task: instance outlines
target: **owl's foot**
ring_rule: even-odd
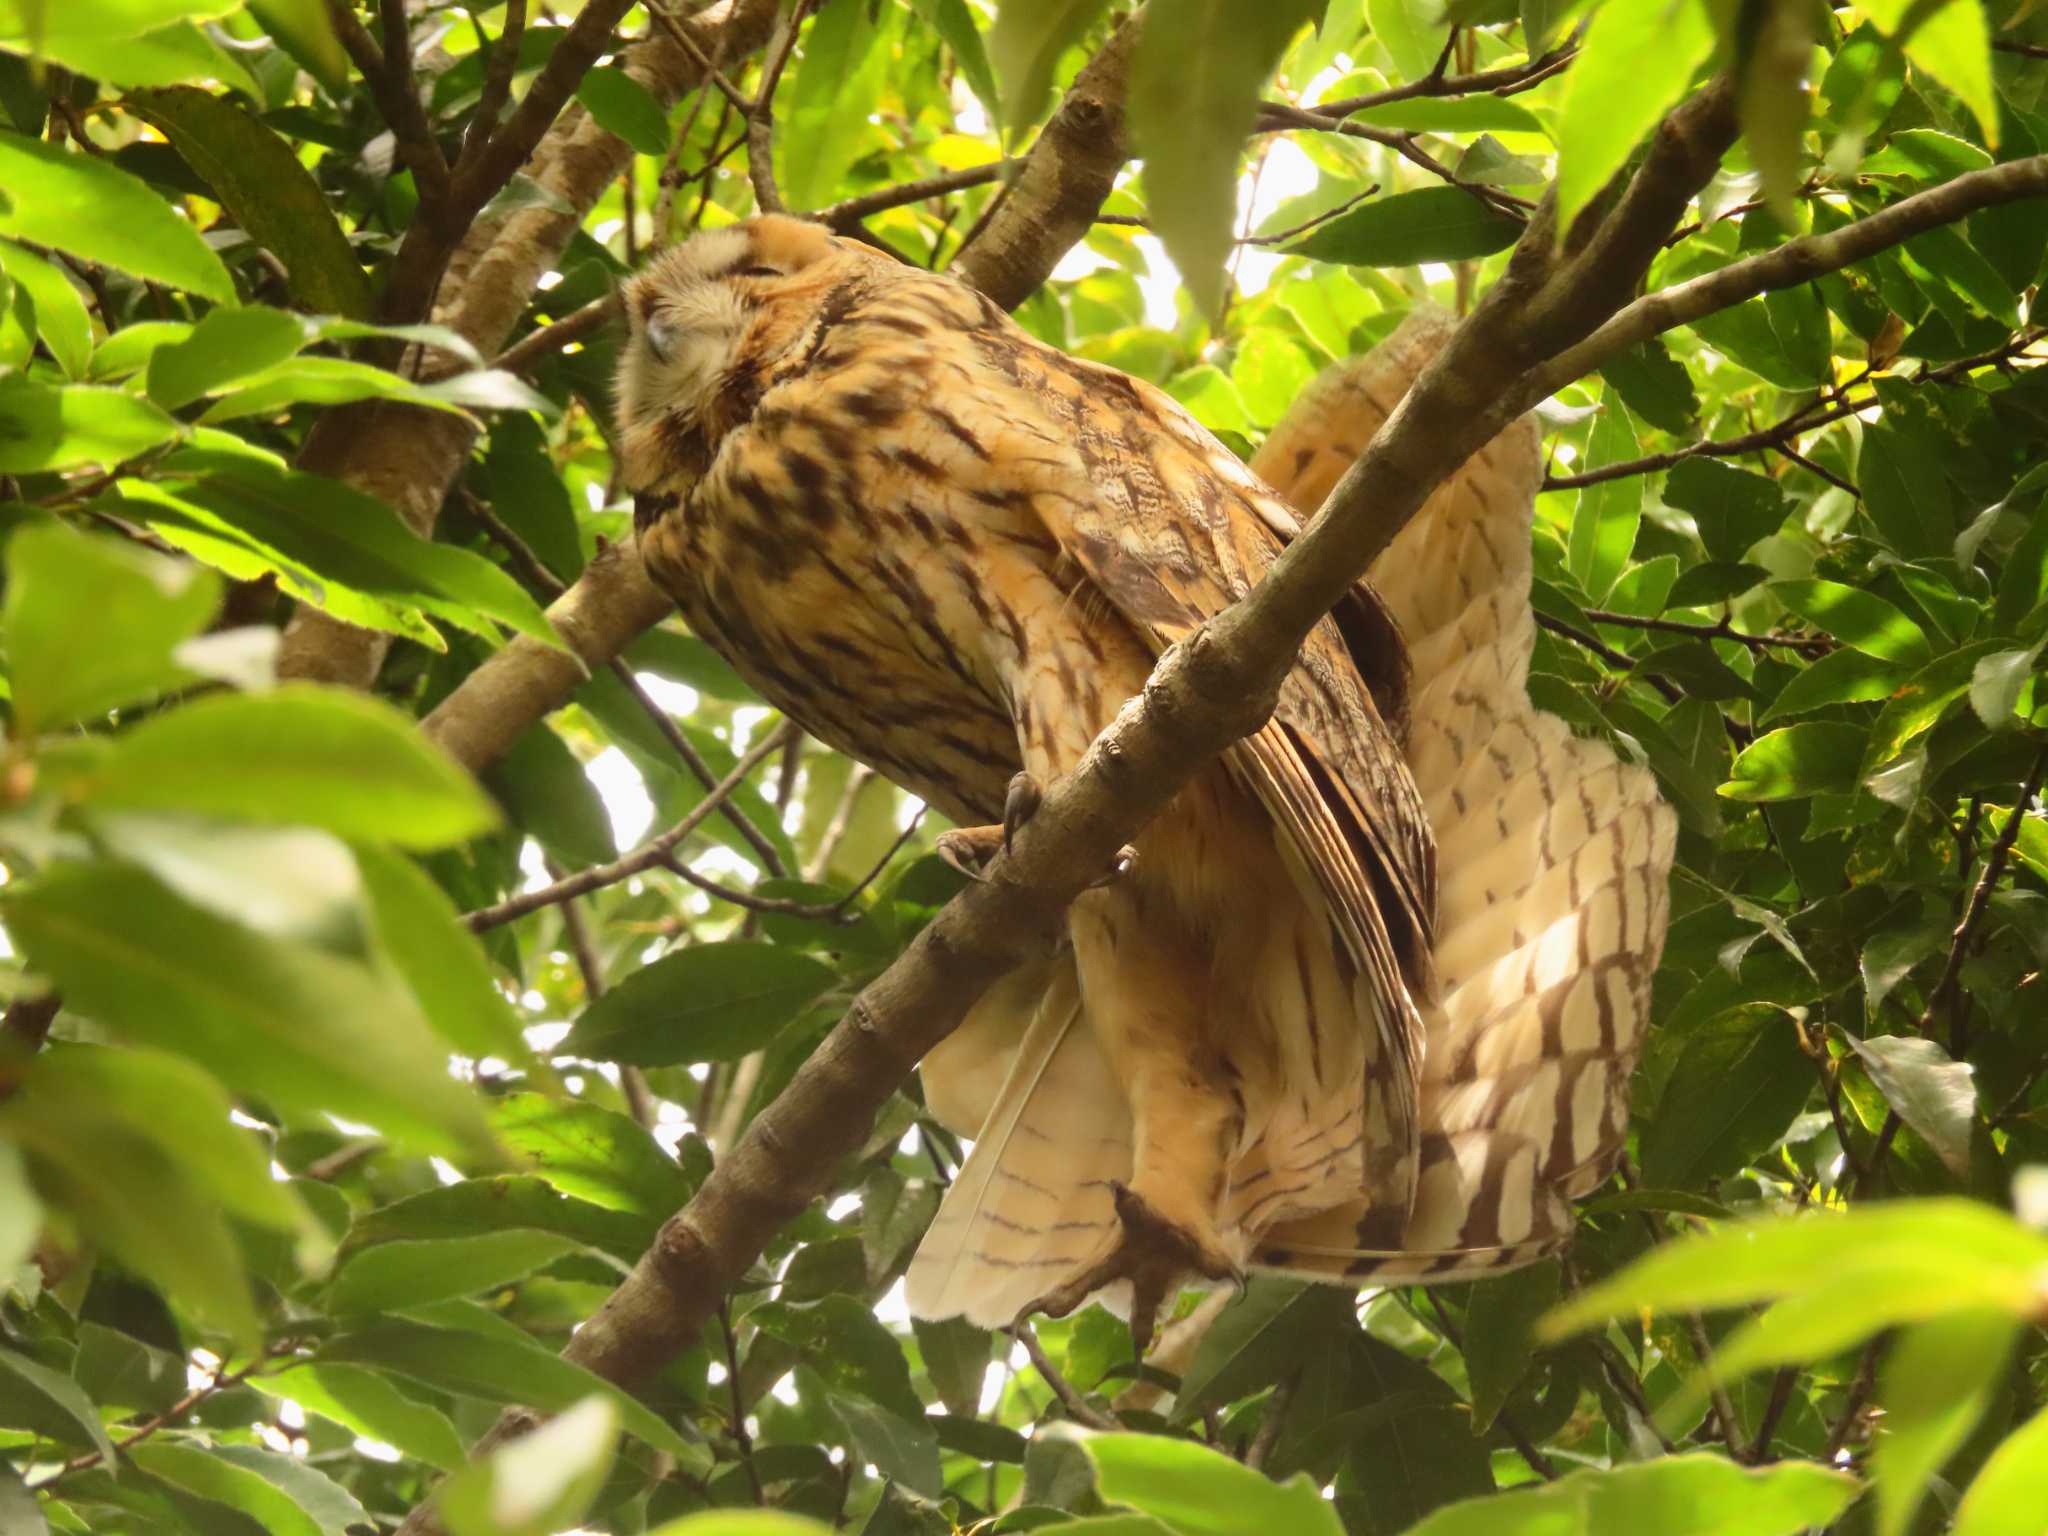
[[[1243,1285],[1243,1272],[1205,1221],[1197,1225],[1179,1223],[1164,1215],[1151,1201],[1121,1182],[1112,1182],[1111,1191],[1120,1227],[1099,1257],[1084,1264],[1078,1274],[1026,1307],[1020,1317],[1039,1311],[1055,1318],[1069,1315],[1099,1289],[1126,1280],[1134,1288],[1130,1327],[1139,1358],[1150,1348],[1159,1310],[1191,1275]]]
[[[1015,834],[1036,814],[1043,801],[1043,790],[1035,777],[1027,771],[1019,771],[1011,780],[1006,790],[1003,820],[1001,827],[1003,849],[1006,853],[1011,852]]]

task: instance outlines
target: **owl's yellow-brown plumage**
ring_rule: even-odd
[[[1659,805],[1606,748],[1523,724],[1528,501],[1448,535],[1464,554],[1408,546],[1439,561],[1448,593],[1385,602],[1365,583],[1309,636],[1269,725],[1199,774],[1139,838],[1136,868],[1070,908],[1067,945],[995,986],[921,1069],[932,1112],[974,1144],[908,1276],[912,1310],[1000,1325],[1032,1305],[1065,1311],[1102,1288],[1135,1301],[1139,1324],[1180,1277],[1233,1275],[1251,1262],[1337,1275],[1416,1245],[1484,1247],[1497,1264],[1556,1237],[1554,1203],[1617,1147],[1613,1061],[1629,1056],[1662,926]],[[692,238],[631,282],[619,384],[623,455],[646,565],[694,628],[791,719],[972,827],[997,822],[1019,769],[1046,783],[1069,771],[1170,644],[1249,590],[1297,527],[1288,506],[1158,389],[1037,343],[979,293],[794,220],[770,216]],[[1461,774],[1476,733],[1496,755],[1516,729],[1519,769],[1447,791],[1531,800],[1498,821],[1512,852],[1479,881],[1447,862],[1442,908],[1491,926],[1459,948],[1439,924],[1438,842],[1447,836],[1427,773]],[[1401,633],[1460,635],[1475,576],[1497,589],[1489,678],[1464,670],[1414,715]],[[1648,890],[1626,915],[1581,923],[1575,959],[1536,909],[1579,912],[1608,853]],[[1591,808],[1566,827],[1551,759],[1610,778],[1633,833]],[[1595,1079],[1603,1097],[1593,1130],[1540,1131],[1537,1111],[1590,1106]],[[1572,991],[1604,946],[1632,959],[1590,1003]],[[1478,987],[1492,1000],[1469,1042],[1443,1022]],[[1473,526],[1493,563],[1472,560]]]

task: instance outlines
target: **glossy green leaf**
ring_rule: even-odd
[[[1245,137],[1252,126],[1259,95],[1288,41],[1315,12],[1310,0],[1273,0],[1257,6],[1234,5],[1224,0],[1154,0],[1132,64],[1128,116],[1134,147],[1145,163],[1146,198],[1151,223],[1199,305],[1206,313],[1217,313],[1225,286],[1224,266],[1235,233],[1237,168]]]
[[[1262,1274],[1248,1282],[1244,1294],[1223,1311],[1202,1337],[1186,1369],[1174,1406],[1174,1418],[1183,1421],[1284,1379],[1348,1330],[1353,1304],[1340,1290]]]
[[[576,1524],[601,1488],[615,1456],[620,1420],[616,1405],[605,1397],[593,1395],[533,1431],[493,1450],[488,1457],[456,1474],[436,1495],[436,1507],[451,1536],[548,1536]]]
[[[1155,1516],[1186,1536],[1240,1536],[1247,1530],[1285,1531],[1306,1536],[1342,1536],[1343,1527],[1332,1507],[1305,1475],[1278,1484],[1213,1449],[1192,1442],[1142,1434],[1104,1433],[1083,1439],[1082,1446],[1096,1467],[1103,1498]]]
[[[369,969],[310,946],[264,937],[193,906],[137,868],[106,862],[66,866],[9,887],[1,904],[11,937],[78,1010],[134,1040],[181,1052],[206,1067],[226,1085],[268,1101],[282,1111],[317,1117],[333,1112],[368,1122],[423,1149],[490,1156],[492,1142],[474,1098],[445,1074],[445,1060],[408,997]]]
[[[1642,476],[1625,476],[1581,488],[1572,515],[1567,552],[1568,567],[1584,591],[1597,602],[1605,598],[1628,561],[1641,520],[1644,485]],[[1595,469],[1634,459],[1639,452],[1639,442],[1631,415],[1619,399],[1609,399],[1594,425],[1587,453],[1586,468]]]
[[[236,292],[226,270],[194,229],[144,183],[102,160],[0,130],[0,184],[10,191],[10,205],[0,209],[0,233],[55,248],[222,303],[233,303]]]
[[[1859,1494],[1859,1485],[1849,1475],[1806,1463],[1785,1463],[1757,1468],[1742,1467],[1719,1455],[1695,1452],[1604,1470],[1579,1470],[1547,1485],[1445,1507],[1412,1529],[1406,1536],[1634,1536],[1652,1530],[1663,1536],[1794,1536],[1810,1527],[1825,1526]]]
[[[514,1283],[575,1250],[576,1244],[551,1233],[512,1229],[499,1232],[429,1241],[393,1241],[360,1250],[342,1264],[329,1285],[328,1300],[336,1311],[391,1313],[445,1299],[474,1295]]]
[[[1913,666],[1926,664],[1933,654],[1925,633],[1894,605],[1871,593],[1831,581],[1809,579],[1774,582],[1769,591],[1790,610],[1845,645],[1882,660]]]
[[[1749,1005],[1726,1012],[1692,1033],[1641,1138],[1643,1177],[1654,1186],[1692,1188],[1712,1178],[1728,1175],[1764,1154],[1800,1110],[1819,1080],[1801,1050],[1793,1021],[1780,1009],[1767,1005]]]
[[[596,1393],[618,1407],[625,1430],[657,1449],[666,1451],[688,1465],[702,1465],[702,1455],[638,1400],[544,1346],[510,1334],[483,1334],[402,1321],[386,1321],[341,1334],[320,1347],[319,1360],[373,1366],[433,1387],[504,1404],[520,1404],[550,1412],[562,1411]]]
[[[0,1348],[0,1414],[10,1426],[31,1429],[63,1444],[84,1447],[111,1459],[114,1453],[93,1403],[70,1377],[12,1349]]]
[[[782,166],[782,191],[791,208],[810,209],[824,207],[862,150],[869,117],[882,87],[883,72],[898,13],[894,7],[878,12],[859,5],[828,5],[819,10],[809,24],[802,54],[778,111],[778,156]]]
[[[1475,1434],[1488,1430],[1530,1369],[1534,1353],[1534,1324],[1557,1300],[1561,1276],[1557,1264],[1546,1262],[1512,1274],[1478,1281],[1472,1291],[1465,1322],[1462,1349],[1471,1385],[1473,1427]]]
[[[1693,382],[1685,366],[1674,359],[1663,343],[1653,338],[1617,355],[1601,366],[1601,375],[1634,415],[1665,433],[1684,434],[1694,431],[1700,405]]]
[[[902,1350],[891,1332],[879,1322],[865,1304],[850,1296],[832,1295],[808,1303],[766,1302],[753,1309],[747,1317],[763,1334],[791,1346],[834,1392],[858,1396],[908,1420],[922,1420],[923,1410],[912,1388]]]
[[[1730,800],[1771,801],[1802,798],[1816,794],[1846,792],[1856,786],[1867,734],[1861,727],[1829,722],[1808,722],[1780,728],[1756,739],[1735,758],[1729,781],[1720,786],[1719,793]]]
[[[1955,1061],[1934,1041],[1916,1037],[1886,1035],[1864,1038],[1850,1037],[1848,1042],[1893,1111],[1928,1143],[1959,1180],[1968,1177],[1977,1095],[1971,1064]]]
[[[2048,1410],[2041,1411],[2007,1438],[1990,1457],[1970,1486],[1956,1514],[1951,1536],[2031,1536],[2039,1523],[2039,1512],[2048,1502]]]
[[[1884,1360],[1880,1391],[1886,1411],[1886,1432],[1873,1449],[1871,1469],[1877,1492],[1879,1536],[1902,1536],[1926,1494],[1930,1482],[1969,1435],[1989,1407],[1994,1388],[2007,1367],[2019,1325],[2014,1318],[1994,1312],[1962,1312],[1921,1322],[1901,1335]]]
[[[496,823],[495,811],[471,778],[419,735],[412,722],[379,700],[300,684],[262,695],[215,695],[149,721],[124,734],[92,778],[86,803],[114,810],[176,811],[272,823],[316,826],[336,833],[420,848],[443,846],[489,831]]]
[[[1079,41],[1106,8],[1107,0],[1003,0],[988,36],[988,52],[1002,91],[1006,127],[1014,132],[1036,121],[1045,111],[1055,70],[1063,53]]]
[[[1876,657],[1859,650],[1845,648],[1818,657],[1802,667],[1757,720],[1759,725],[1832,705],[1886,699],[1912,676],[1912,669]]]
[[[943,1484],[937,1435],[922,1412],[908,1418],[865,1398],[841,1392],[828,1392],[826,1400],[833,1413],[840,1419],[858,1454],[892,1482],[934,1499],[942,1492]]]
[[[1557,230],[1561,240],[1575,219],[1626,160],[1630,152],[1685,91],[1697,66],[1707,58],[1715,38],[1704,7],[1693,0],[1643,0],[1639,3],[1607,4],[1596,11],[1568,77],[1558,129]]]
[[[303,1459],[243,1445],[200,1445],[159,1438],[127,1452],[136,1465],[155,1477],[239,1511],[256,1521],[268,1536],[349,1536],[352,1529],[370,1522],[370,1516],[351,1494]]]
[[[1997,144],[2000,120],[1991,67],[1991,41],[1984,8],[1973,0],[1931,0],[1930,4],[1908,0],[1866,0],[1860,7],[1882,30],[1900,43],[1909,61],[1940,80],[1969,106],[1988,142]]]
[[[530,1057],[519,1016],[502,993],[488,958],[445,893],[416,863],[386,846],[363,841],[354,849],[380,951],[406,982],[437,1032],[456,1050],[473,1057],[495,1057],[507,1063],[526,1063]]]
[[[7,586],[0,612],[0,636],[10,664],[15,732],[23,736],[93,718],[192,680],[192,673],[175,661],[177,646],[204,627],[220,604],[220,584],[210,571],[109,537],[81,535],[57,523],[20,529],[7,544]]]
[[[49,386],[16,374],[0,377],[0,417],[9,429],[0,436],[0,473],[15,474],[67,469],[82,465],[116,465],[179,437],[180,424],[150,403],[119,390],[88,385]]]
[[[653,93],[619,66],[603,66],[587,71],[577,89],[577,98],[601,127],[623,139],[639,154],[658,156],[667,152],[669,136],[667,115]]]
[[[255,1386],[298,1403],[304,1410],[326,1418],[359,1435],[378,1440],[441,1470],[453,1470],[465,1464],[464,1443],[443,1411],[405,1395],[386,1373],[362,1366],[319,1362],[296,1365],[255,1378]]]
[[[509,1094],[493,1108],[493,1124],[499,1136],[546,1180],[567,1195],[615,1210],[639,1212],[660,1220],[682,1206],[696,1186],[646,1130],[628,1117],[586,1102],[558,1102],[534,1093]]]
[[[834,983],[835,972],[812,956],[773,944],[729,940],[679,949],[632,973],[586,1009],[561,1047],[565,1052],[646,1066],[730,1060],[762,1047]]]
[[[348,59],[334,31],[333,24],[322,0],[248,0],[249,9],[262,21],[266,30],[331,92],[340,93],[348,81]]]
[[[12,242],[0,242],[0,268],[33,302],[37,333],[68,379],[82,379],[88,371],[93,347],[92,324],[76,284],[58,265]]]
[[[1402,78],[1413,81],[1427,77],[1444,47],[1446,29],[1442,23],[1443,6],[1432,0],[1366,0],[1366,13],[1374,38],[1387,50]]]
[[[1286,248],[1288,254],[1355,266],[1390,267],[1471,259],[1508,248],[1519,238],[1522,225],[1455,187],[1435,186],[1378,196],[1333,219],[1327,220]]]
[[[258,306],[218,309],[209,313],[185,338],[159,347],[150,354],[147,367],[147,387],[150,398],[167,409],[177,409],[234,381],[262,371],[293,356],[309,340],[306,324],[293,315]]]

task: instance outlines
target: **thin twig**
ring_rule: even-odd
[[[876,213],[987,184],[1005,177],[1022,164],[1021,159],[1007,158],[909,181],[843,200],[807,216],[841,232]]]
[[[745,1468],[756,1505],[765,1507],[767,1503],[764,1486],[754,1459],[751,1435],[746,1423],[747,1411],[742,1393],[740,1364],[729,1304],[721,1302],[720,1317],[723,1331],[730,1402],[730,1423],[733,1436],[739,1451],[739,1459]]]
[[[599,329],[619,311],[617,292],[608,292],[549,324],[532,332],[505,350],[490,364],[493,368],[515,373],[522,372],[541,360],[583,339]]]
[[[1525,64],[1462,76],[1435,75],[1370,94],[1314,104],[1313,110],[1328,116],[1343,117],[1380,106],[1420,98],[1442,98],[1484,94],[1507,94],[1526,89],[1567,67],[1578,51],[1576,43],[1566,43]]]
[[[495,131],[509,96],[510,86],[516,71],[527,18],[528,0],[507,0],[505,22],[497,41],[492,44],[479,99],[466,132],[460,163],[467,163],[481,153]],[[484,32],[478,19],[475,23],[481,41]]]
[[[113,1443],[113,1451],[120,1456],[164,1429],[179,1423],[207,1400],[238,1385],[263,1368],[282,1351],[280,1346],[264,1349],[249,1365],[231,1373],[217,1374],[205,1383],[191,1389],[164,1410],[146,1420],[132,1433]],[[30,1486],[31,1492],[44,1490],[73,1473],[94,1467],[106,1459],[104,1452],[95,1449],[68,1460],[48,1477]]]
[[[1833,642],[1825,638],[1779,634],[1753,635],[1734,630],[1727,622],[1712,625],[1655,617],[1646,617],[1599,609],[1584,609],[1586,616],[1596,622],[1613,626],[1683,634],[1709,640],[1726,640],[1758,650],[1781,648],[1820,652],[1834,649]]]
[[[1073,1420],[1092,1429],[1114,1431],[1123,1428],[1113,1417],[1092,1406],[1064,1377],[1049,1359],[1029,1323],[1020,1321],[1012,1331],[1012,1336],[1022,1344],[1036,1369]]]
[[[1719,1436],[1730,1455],[1739,1461],[1742,1457],[1742,1444],[1739,1432],[1739,1421],[1724,1383],[1714,1374],[1712,1345],[1699,1313],[1687,1312],[1683,1318],[1701,1370],[1707,1381],[1711,1408]]]
[[[688,31],[655,0],[648,0],[647,9],[656,22],[697,64],[704,78],[717,88],[730,104],[744,115],[751,112],[753,104],[723,73],[714,60],[708,56]]]
[[[1636,668],[1635,659],[1601,641],[1596,637],[1568,623],[1538,611],[1535,615],[1537,626],[1570,640],[1593,653],[1625,673],[1640,678],[1654,688],[1670,703],[1680,702],[1685,696],[1684,690],[1660,674],[1643,672]]]
[[[697,829],[757,767],[779,749],[792,726],[784,722],[743,755],[730,771],[676,825],[615,861],[591,867],[539,889],[515,895],[499,903],[467,913],[464,919],[473,932],[482,932],[541,909],[628,879],[652,867],[665,867],[670,851]]]
[[[765,55],[755,99],[745,107],[748,169],[758,208],[763,212],[787,211],[773,172],[773,97],[789,59],[801,24],[813,8],[813,0],[795,0]]]
[[[1881,1333],[1864,1347],[1857,1374],[1847,1394],[1842,1414],[1831,1429],[1822,1459],[1825,1464],[1833,1466],[1846,1445],[1874,1388],[1877,1364],[1887,1335]]]
[[[639,704],[660,733],[700,784],[708,788],[714,783],[710,768],[669,714],[645,689],[629,664],[622,658],[614,658],[609,665],[614,674]],[[775,878],[786,878],[788,872],[779,853],[763,831],[735,805],[722,804],[719,812],[740,834],[768,874]]]
[[[1254,1470],[1263,1470],[1283,1431],[1305,1367],[1297,1367],[1276,1384],[1267,1401],[1263,1418],[1243,1457],[1244,1465]]]
[[[877,776],[874,770],[865,764],[856,762],[851,765],[846,783],[833,814],[820,838],[819,845],[804,869],[804,878],[813,884],[822,879],[849,827],[856,801],[867,784]]]

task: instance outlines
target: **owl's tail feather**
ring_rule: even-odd
[[[915,1256],[907,1276],[907,1301],[914,1316],[937,1319],[963,1314],[978,1327],[1002,1327],[1094,1253],[1118,1226],[1110,1185],[1132,1177],[1132,1122],[1125,1098],[1086,1024],[1072,953],[1064,951],[992,1001],[1009,1016],[991,1017],[987,1001],[973,1027],[1022,1031],[1006,1075],[985,1113],[962,1106],[976,1140]]]
[[[1407,1282],[1448,1280],[1519,1267],[1560,1251],[1572,1233],[1568,1201],[1606,1178],[1626,1131],[1626,1089],[1649,1014],[1650,984],[1663,942],[1676,825],[1650,774],[1532,705],[1525,685],[1535,620],[1529,603],[1531,517],[1542,473],[1537,430],[1527,419],[1512,426],[1441,487],[1368,573],[1407,639],[1412,670],[1410,761],[1436,836],[1441,885],[1435,947],[1439,1000],[1426,1008],[1419,1181],[1412,1217],[1396,1246],[1361,1241],[1362,1202],[1271,1225],[1258,1238],[1253,1265],[1314,1277]],[[1314,383],[1252,464],[1306,517],[1451,331],[1449,316],[1418,312],[1367,358],[1335,367]]]

